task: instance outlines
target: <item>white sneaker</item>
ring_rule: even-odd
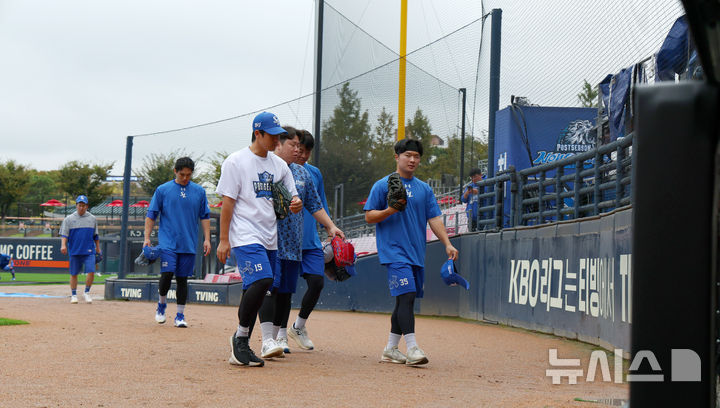
[[[288,342],[287,338],[281,337],[276,339],[276,343],[281,347],[283,348],[283,352],[286,353],[290,353],[290,351]]]
[[[92,299],[90,295],[88,294],[90,293],[84,293],[84,299],[86,303],[92,303]]]
[[[313,350],[314,346],[313,342],[308,338],[307,334],[307,330],[304,326],[302,329],[296,329],[293,322],[292,327],[288,331],[288,336],[296,342],[300,348],[307,350]]]
[[[70,300],[72,304],[76,304],[78,303],[78,299],[76,295],[72,295]]]
[[[177,313],[174,322],[175,327],[183,328],[187,328],[188,326],[184,316],[184,313]]]
[[[276,341],[272,339],[268,339],[263,341],[262,345],[261,354],[261,358],[266,358],[279,357],[284,354],[282,347],[278,345]]]
[[[419,347],[415,346],[407,350],[407,358],[406,365],[420,365],[428,363],[428,360],[424,352]]]
[[[158,305],[156,309],[156,312],[155,319],[157,323],[162,324],[166,322],[166,317],[165,315],[167,304],[162,304],[158,303]]]
[[[397,346],[396,346],[389,349],[385,348],[381,356],[381,362],[386,362],[400,364],[406,364],[407,358],[402,352],[400,352]]]

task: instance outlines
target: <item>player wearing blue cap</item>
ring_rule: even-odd
[[[71,303],[78,303],[77,294],[77,276],[83,268],[86,274],[84,298],[87,303],[91,303],[92,299],[89,292],[94,280],[95,266],[95,254],[100,253],[99,238],[96,218],[88,210],[89,199],[84,195],[79,195],[76,199],[76,211],[64,219],[60,227],[61,245],[61,253],[69,256],[69,264],[71,295]]]
[[[245,366],[264,366],[264,361],[255,355],[249,345],[249,334],[267,291],[272,287],[278,246],[277,241],[277,222],[272,199],[272,183],[282,182],[292,197],[289,210],[297,214],[302,208],[302,201],[299,199],[292,174],[285,161],[273,154],[279,135],[287,132],[281,127],[278,118],[271,113],[264,112],[257,115],[253,121],[252,145],[229,155],[223,163],[216,191],[223,198],[220,220],[220,240],[217,250],[218,261],[225,263],[232,250],[243,280],[243,294],[238,310],[238,328],[230,339],[231,347],[230,363]]]
[[[176,292],[177,312],[174,322],[175,327],[187,328],[187,322],[184,314],[188,291],[187,281],[194,271],[198,231],[197,224],[199,219],[204,233],[203,252],[205,256],[210,252],[210,225],[209,216],[210,212],[204,188],[190,180],[195,168],[193,160],[187,156],[177,159],[174,168],[175,179],[160,185],[155,191],[148,209],[145,221],[143,248],[151,246],[150,236],[155,223],[159,219],[159,243],[161,267],[161,275],[159,283],[159,299],[155,315],[156,322],[165,324],[166,318],[167,296],[174,275],[176,282]]]
[[[291,306],[291,298],[296,289],[301,266],[309,255],[301,249],[304,239],[304,213],[308,213],[307,218],[319,221],[327,230],[330,236],[338,235],[344,238],[344,234],[334,224],[323,207],[312,178],[305,168],[295,163],[298,156],[300,141],[296,129],[290,126],[282,126],[288,133],[279,135],[279,140],[274,153],[286,162],[292,173],[298,195],[302,200],[305,211],[289,215],[278,222],[278,244],[277,261],[278,267],[275,271],[273,289],[268,292],[259,311],[260,323],[263,341],[261,357],[266,358],[283,356],[284,352],[289,352],[287,341],[288,334],[297,342],[299,347],[309,350],[315,347],[307,336],[307,329],[294,327],[288,332],[287,327]],[[321,269],[323,265],[324,256],[321,250],[319,254]]]
[[[414,299],[423,297],[424,271],[424,263],[426,244],[426,225],[429,224],[432,231],[445,246],[448,258],[455,260],[459,254],[449,240],[435,196],[430,186],[414,177],[414,173],[418,166],[423,152],[421,142],[411,139],[403,139],[395,144],[396,171],[400,176],[407,194],[407,204],[403,212],[388,206],[388,175],[374,184],[364,207],[366,223],[376,223],[376,236],[379,260],[387,269],[388,283],[391,295],[396,298],[395,306],[391,317],[391,328],[387,345],[382,354],[380,361],[411,365],[427,364],[428,360],[424,352],[418,347],[415,335]],[[406,355],[399,351],[398,344],[403,335],[408,349]]]
[[[5,254],[0,253],[0,269],[11,272],[13,282],[15,279],[15,274],[14,269],[13,260],[11,255]]]

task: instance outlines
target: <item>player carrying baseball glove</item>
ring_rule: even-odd
[[[290,211],[290,205],[292,198],[289,192],[281,181],[273,184],[272,189],[273,204],[275,212],[277,219],[281,220],[287,217]]]
[[[404,211],[407,204],[407,194],[403,184],[403,182],[398,173],[392,173],[388,178],[388,189],[387,198],[388,206],[393,208],[398,211]]]

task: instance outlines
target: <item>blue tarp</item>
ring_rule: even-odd
[[[604,110],[607,114],[608,109],[610,93],[610,85],[612,80],[613,74],[609,74],[598,84],[599,88],[602,93],[602,98]]]
[[[687,70],[690,44],[687,20],[684,15],[676,20],[669,32],[656,56],[656,62],[657,66],[656,73],[656,78],[661,81],[674,80],[676,74],[682,74]]]
[[[618,74],[614,75],[610,84],[609,106],[607,111],[609,120],[610,141],[613,141],[625,135],[625,122],[627,103],[629,97],[633,71],[633,67],[629,67],[620,71]]]

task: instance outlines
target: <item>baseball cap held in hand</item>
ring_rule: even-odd
[[[469,290],[470,286],[469,282],[467,281],[457,273],[457,270],[454,262],[452,259],[448,259],[448,261],[444,263],[441,269],[441,276],[446,285],[450,286],[454,286],[458,285],[465,288],[467,290]]]
[[[146,266],[151,264],[155,262],[160,256],[160,250],[158,246],[147,246],[143,247],[142,251],[139,256],[134,260],[135,264],[142,266]]]

